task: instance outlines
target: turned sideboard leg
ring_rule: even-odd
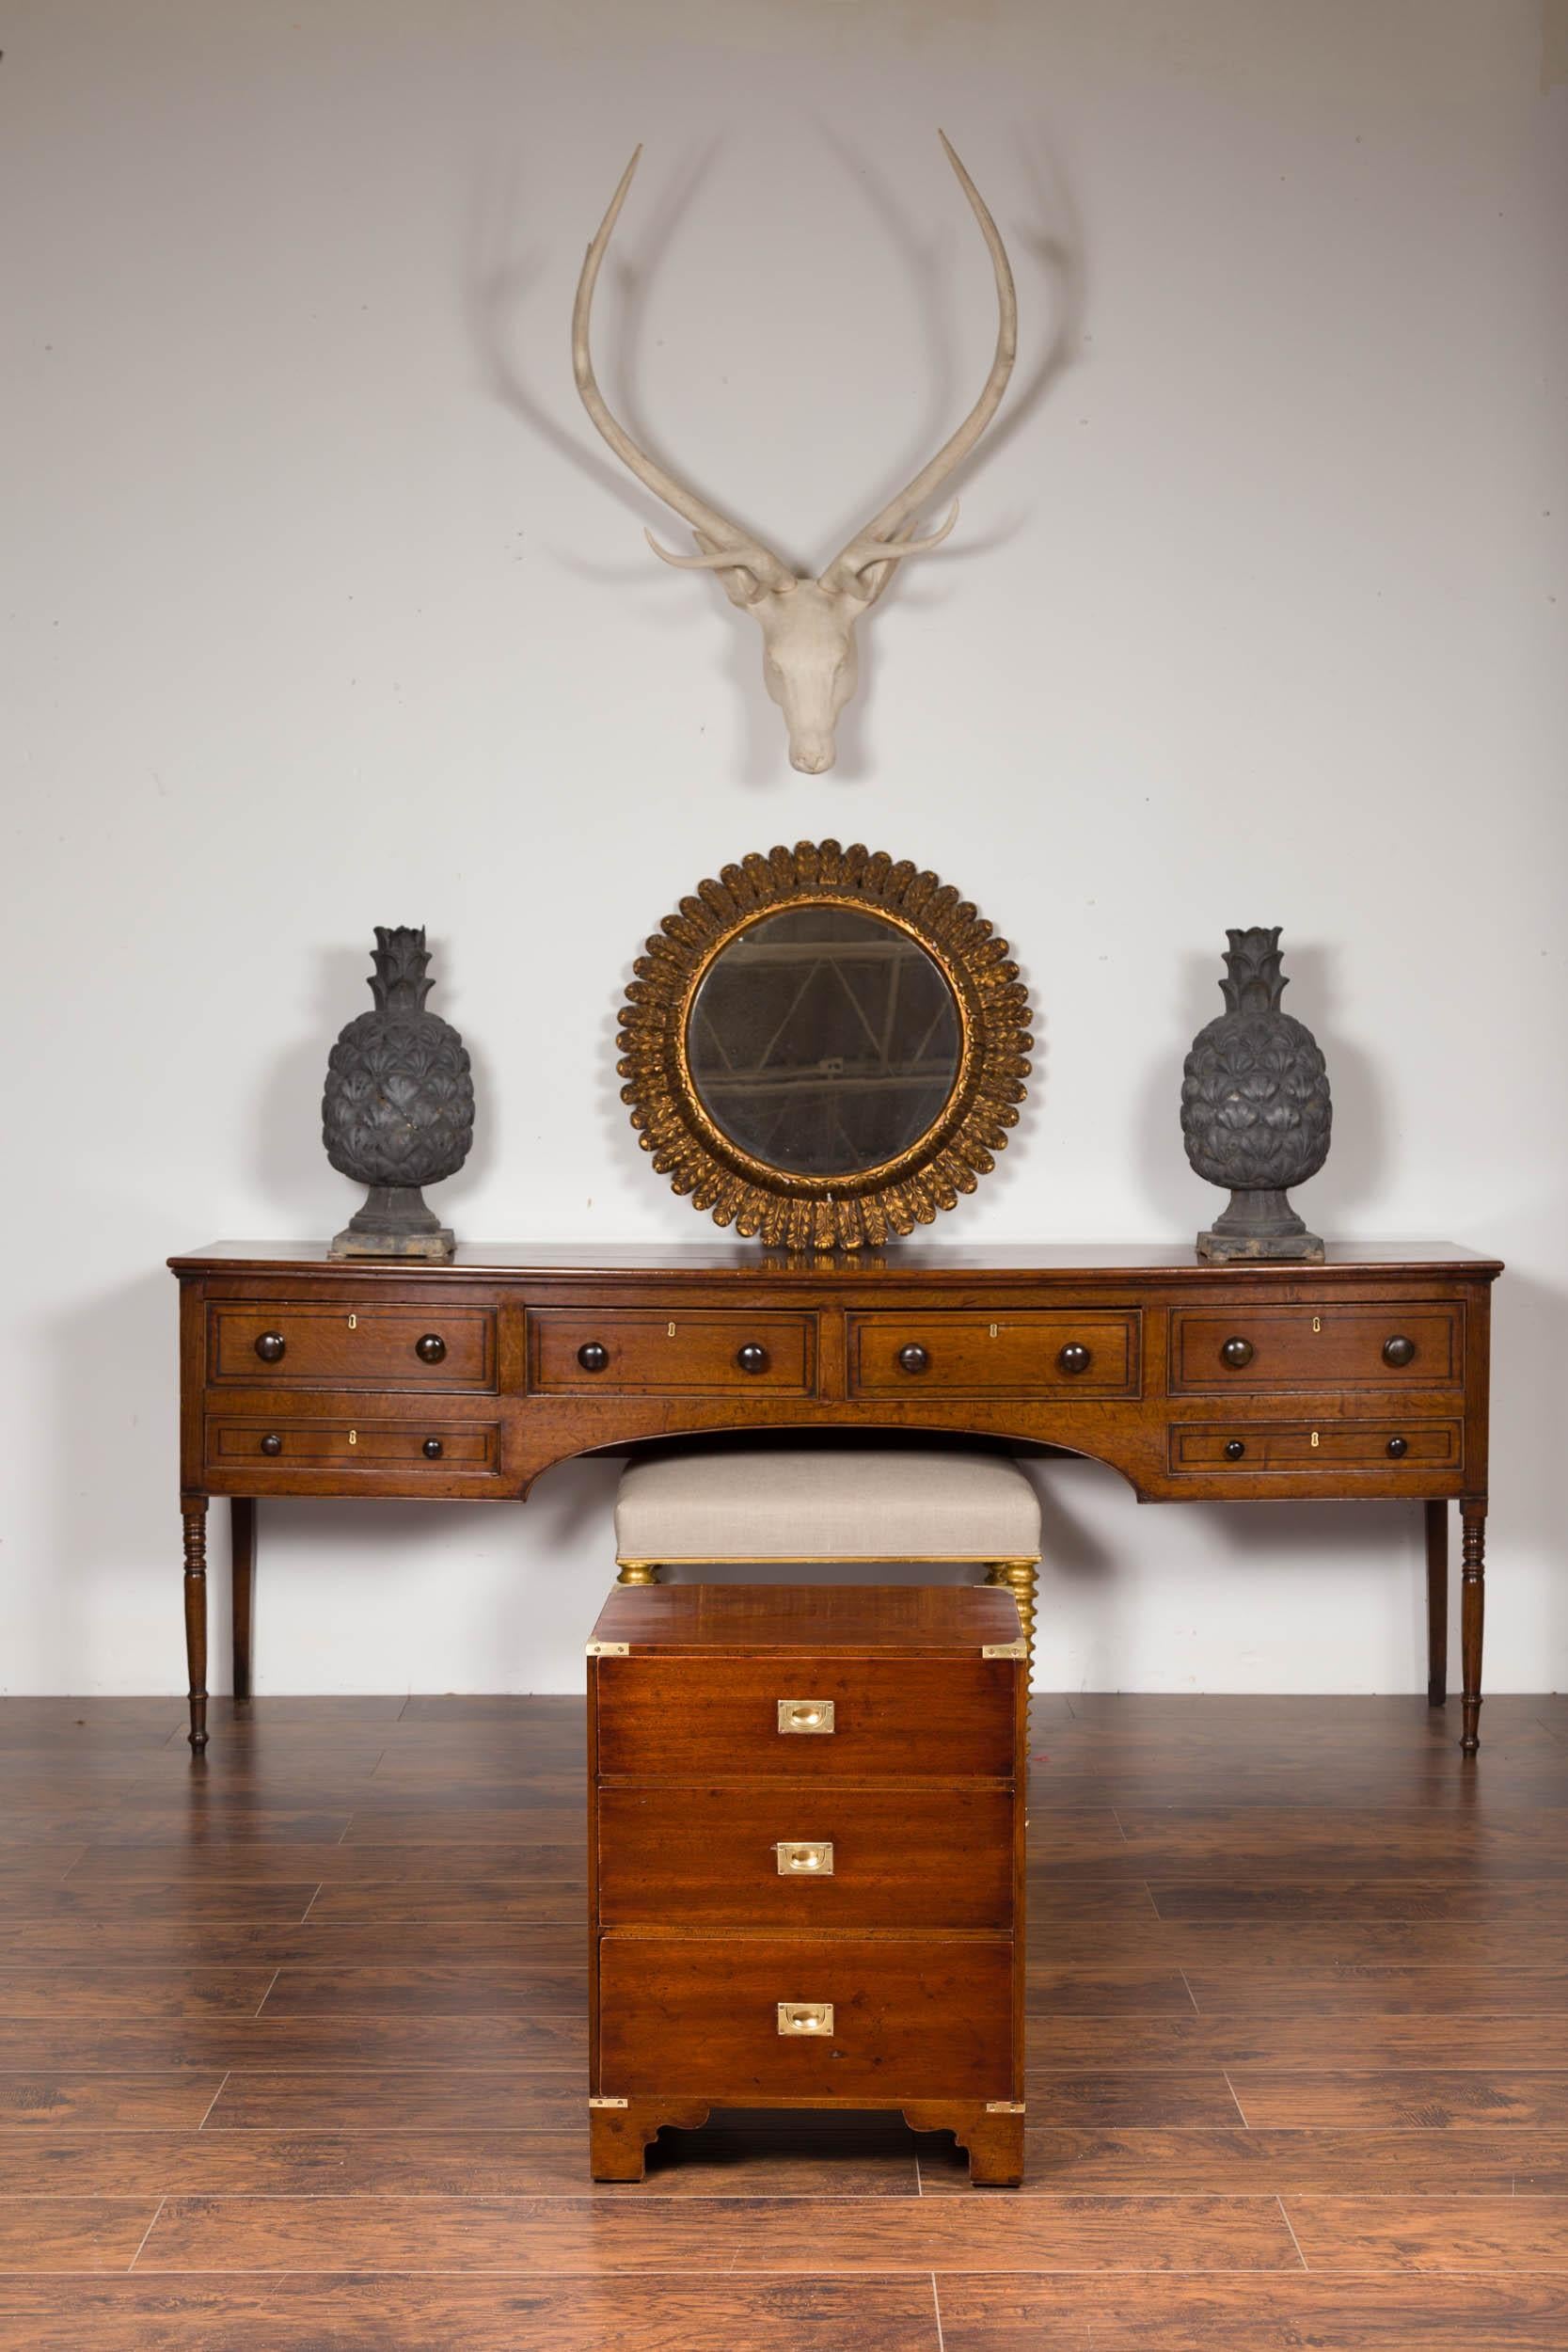
[[[656,1585],[659,1580],[658,1563],[628,1560],[619,1563],[617,1581],[619,1584],[629,1586]]]
[[[1479,1714],[1481,1703],[1481,1681],[1484,1604],[1484,1544],[1485,1501],[1465,1500],[1461,1505],[1463,1534],[1462,1556],[1462,1644],[1464,1685],[1462,1751],[1472,1756],[1479,1749]]]
[[[987,1583],[1011,1591],[1018,1609],[1022,1633],[1026,1643],[1031,1684],[1035,1659],[1035,1632],[1038,1573],[1038,1562],[1034,1560],[998,1562],[987,1569]]]
[[[184,1573],[184,1612],[189,1691],[190,1745],[198,1754],[207,1745],[206,1710],[207,1615],[206,1594],[206,1498],[196,1503],[186,1503],[182,1509]]]
[[[1448,1502],[1442,1500],[1429,1501],[1424,1504],[1426,1552],[1429,1666],[1428,1704],[1440,1706],[1446,1703],[1447,1686],[1449,1578],[1448,1569]]]
[[[254,1576],[256,1558],[256,1503],[254,1499],[235,1497],[230,1502],[231,1612],[232,1629],[232,1695],[237,1704],[248,1702],[252,1694],[252,1637]]]

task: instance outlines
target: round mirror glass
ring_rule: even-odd
[[[690,1008],[687,1042],[691,1082],[706,1114],[726,1136],[752,1156],[787,1174],[832,1178],[861,1174],[895,1159],[919,1141],[940,1118],[958,1075],[962,1041],[958,1004],[941,968],[918,943],[891,922],[853,909],[821,903],[768,914],[725,945],[708,967]]]

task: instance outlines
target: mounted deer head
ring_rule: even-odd
[[[1001,402],[1016,358],[1017,299],[1007,257],[991,215],[944,134],[938,135],[985,238],[994,271],[1000,315],[995,355],[982,392],[968,417],[922,470],[862,529],[816,580],[798,576],[771,550],[684,485],[633,442],[606,405],[594,375],[589,339],[591,309],[599,269],[642,150],[635,151],[585,258],[573,311],[573,360],[576,382],[588,414],[612,451],[641,481],[691,527],[699,553],[674,554],[646,533],[657,555],[677,568],[717,570],[732,602],[751,612],[761,625],[767,691],[784,710],[794,768],[816,775],[834,765],[836,720],[857,684],[856,622],[879,598],[900,562],[941,545],[958,518],[956,501],[939,528],[924,536],[914,535],[917,514],[974,448]]]

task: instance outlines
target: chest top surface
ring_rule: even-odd
[[[626,1645],[629,1654],[665,1657],[766,1653],[861,1656],[893,1653],[973,1658],[983,1647],[1015,1642],[1019,1635],[1018,1613],[1010,1593],[992,1587],[754,1586],[713,1584],[678,1584],[616,1588],[610,1594],[594,1630],[594,1642]]]

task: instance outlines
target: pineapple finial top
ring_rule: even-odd
[[[1284,988],[1289,984],[1282,973],[1278,943],[1282,927],[1227,929],[1228,949],[1224,958],[1227,977],[1219,983],[1227,1011],[1278,1010]]]
[[[434,982],[426,976],[430,958],[425,946],[425,927],[388,927],[375,926],[377,946],[373,953],[374,972],[368,982],[378,1009],[420,1012]]]

